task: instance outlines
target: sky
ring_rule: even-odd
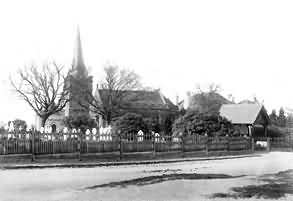
[[[269,112],[274,108],[278,109],[282,106],[293,108],[292,72],[293,62],[293,1],[267,0],[247,0],[243,1],[231,0],[205,0],[201,1],[189,0],[150,0],[146,1],[132,0],[116,1],[112,0],[88,1],[43,1],[39,0],[17,1],[0,1],[0,85],[0,105],[1,109],[0,120],[5,122],[18,118],[23,119],[30,123],[34,123],[34,114],[28,105],[14,93],[9,83],[9,76],[13,77],[19,68],[33,64],[40,65],[49,61],[54,61],[69,68],[72,61],[77,24],[80,28],[84,60],[94,78],[94,84],[102,78],[104,65],[112,64],[131,69],[138,73],[142,78],[144,85],[154,88],[160,88],[165,95],[174,101],[177,94],[183,100],[187,91],[194,91],[199,84],[203,89],[211,83],[215,83],[221,85],[221,93],[225,96],[232,94],[236,100],[251,99],[255,96],[262,101]]]

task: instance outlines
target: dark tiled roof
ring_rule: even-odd
[[[219,93],[213,92],[203,92],[205,93],[200,93],[192,95],[188,106],[189,109],[198,109],[200,110],[204,107],[202,106],[208,103],[208,102],[212,102],[214,106],[217,106],[217,110],[219,110],[222,105],[225,104],[231,104],[232,102],[225,98],[221,95]]]
[[[125,91],[123,102],[121,106],[123,108],[128,109],[126,108],[137,109],[161,109],[178,110],[177,106],[173,104],[170,100],[163,95],[157,90],[153,91],[136,90],[134,91]],[[109,92],[105,89],[99,89],[99,94],[102,102],[103,102],[107,101],[107,97]]]
[[[233,103],[218,93],[214,92],[206,92],[202,94],[196,94],[193,96],[193,100],[195,103],[199,102],[199,101],[202,97],[203,95],[208,98],[212,100],[216,100],[221,103],[224,104],[229,104]]]

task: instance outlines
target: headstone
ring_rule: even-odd
[[[86,139],[87,141],[90,140],[90,135],[91,133],[89,129],[87,129],[86,132]]]
[[[68,132],[68,128],[66,127],[63,128],[63,133],[67,133]]]
[[[138,141],[141,142],[143,141],[143,138],[144,134],[142,130],[139,130],[138,135]]]
[[[13,122],[10,122],[9,127],[9,132],[13,132],[14,130],[14,126]]]
[[[155,133],[155,142],[160,142],[160,134],[159,133]]]

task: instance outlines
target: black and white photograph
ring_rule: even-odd
[[[16,0],[6,1],[2,0],[0,7],[0,201],[262,201],[293,201],[293,1],[287,0],[104,0]]]

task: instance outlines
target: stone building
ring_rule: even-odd
[[[67,104],[63,110],[57,113],[50,116],[46,122],[45,127],[48,127],[52,129],[52,131],[57,132],[61,131],[64,127],[64,123],[63,121],[65,117],[72,116],[77,116],[81,115],[90,116],[89,105],[85,99],[85,91],[92,94],[92,76],[88,75],[88,71],[83,59],[83,55],[82,46],[81,42],[79,29],[77,29],[77,34],[75,43],[73,60],[72,64],[72,68],[69,74],[68,73],[69,78],[66,84],[70,91],[69,93],[72,98]],[[36,126],[39,131],[41,124],[41,119],[36,115]],[[82,88],[83,94],[81,91]]]

